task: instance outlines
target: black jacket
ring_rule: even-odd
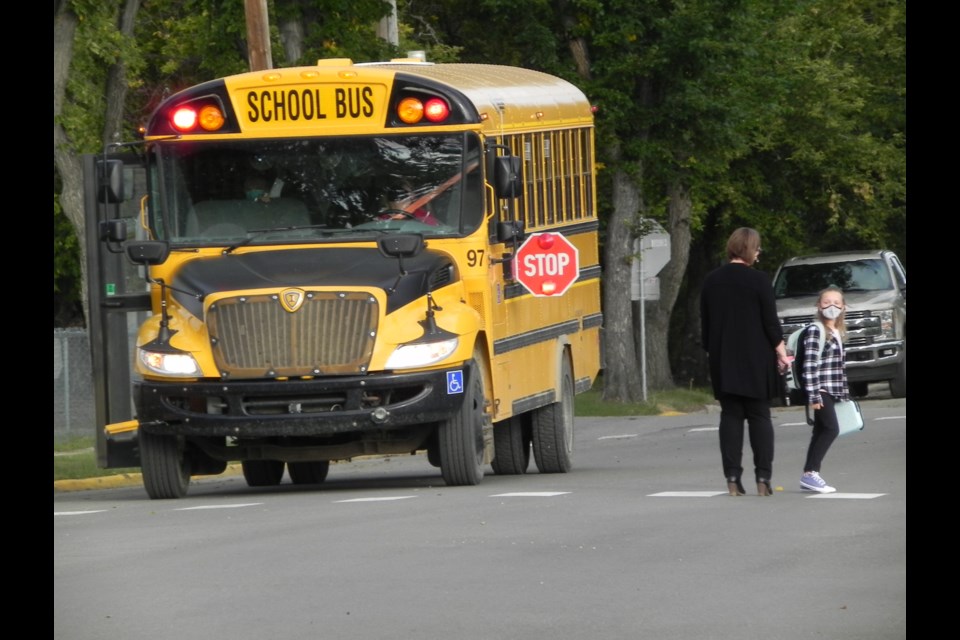
[[[722,394],[732,394],[752,398],[772,399],[781,393],[775,348],[784,338],[777,314],[773,289],[769,278],[763,273],[741,263],[729,263],[708,274],[703,283],[701,294],[701,342],[709,357],[710,375],[715,397],[719,399]]]

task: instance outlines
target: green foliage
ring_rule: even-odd
[[[54,311],[54,326],[64,326],[82,323],[82,315],[80,253],[78,239],[72,225],[63,213],[58,196],[54,194],[54,240],[53,263]]]
[[[78,26],[61,122],[77,153],[96,152],[102,150],[106,96],[107,75],[112,65],[122,60],[128,65],[128,77],[136,78],[143,63],[135,40],[122,36],[117,27],[123,0],[71,0],[70,4],[78,19]],[[134,129],[132,124],[126,133],[121,133],[122,138],[133,134]]]

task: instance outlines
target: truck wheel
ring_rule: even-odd
[[[537,409],[533,418],[532,440],[534,457],[537,467],[541,473],[566,473],[572,468],[572,461],[574,426],[574,388],[571,367],[568,359],[564,357],[560,383],[560,397],[553,404]]]
[[[304,485],[319,484],[325,481],[329,471],[330,461],[308,461],[306,462],[291,462],[287,463],[287,469],[293,485]]]
[[[484,475],[483,468],[484,449],[483,430],[485,415],[485,390],[482,368],[478,359],[474,359],[471,365],[469,382],[464,392],[465,396],[461,408],[455,416],[440,424],[438,431],[438,438],[440,457],[440,466],[443,478],[448,486],[474,485],[479,484]]]
[[[892,397],[897,398],[906,398],[906,349],[904,345],[903,356],[897,371],[896,377],[891,380],[889,384]]]
[[[274,486],[280,484],[283,476],[284,468],[284,462],[276,460],[246,460],[241,463],[243,474],[248,486],[255,487]]]
[[[856,398],[862,398],[867,396],[869,392],[869,384],[866,382],[853,382],[855,383],[850,383],[849,387],[851,395]]]
[[[176,436],[154,434],[140,430],[139,435],[139,445],[143,485],[151,499],[179,499],[186,495],[191,473],[189,460],[184,454],[182,441]]]
[[[529,465],[531,450],[531,438],[524,428],[523,416],[517,415],[507,420],[494,424],[494,438],[495,456],[491,464],[495,473],[499,475],[516,475],[525,473]]]

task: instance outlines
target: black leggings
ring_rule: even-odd
[[[719,398],[721,409],[719,436],[722,461],[725,477],[740,479],[743,469],[741,465],[744,434],[744,420],[748,425],[750,443],[753,453],[756,480],[770,481],[772,472],[772,463],[774,455],[774,436],[769,400],[725,394]]]
[[[839,426],[834,407],[836,399],[821,390],[822,408],[814,411],[814,422],[812,434],[808,449],[803,472],[811,472],[815,471],[819,473],[823,459],[834,441],[839,436]]]

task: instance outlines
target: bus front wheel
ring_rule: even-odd
[[[463,402],[458,412],[439,426],[438,439],[441,472],[447,486],[476,485],[480,483],[483,477],[484,440],[483,431],[485,416],[485,390],[482,369],[478,359],[474,359],[469,382],[464,392]]]
[[[186,495],[191,473],[189,459],[184,453],[184,444],[178,436],[153,434],[142,430],[138,433],[142,476],[145,489],[151,499],[179,499]]]

